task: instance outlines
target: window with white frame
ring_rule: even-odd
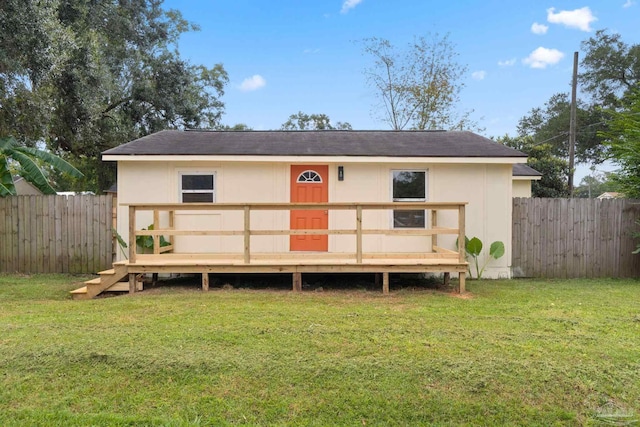
[[[392,200],[395,202],[422,202],[426,201],[426,170],[396,170],[392,172]],[[395,210],[393,213],[393,228],[425,228],[425,210]]]
[[[200,203],[215,202],[215,175],[211,173],[180,173],[180,199],[182,203]]]

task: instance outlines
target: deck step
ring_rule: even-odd
[[[71,295],[73,300],[83,300],[90,299],[87,286],[85,286],[74,290],[70,292]]]
[[[129,290],[129,282],[127,281],[125,282],[117,282],[113,285],[104,291],[107,292],[128,292]],[[143,282],[141,281],[136,281],[136,290],[138,291],[142,291],[143,289]]]
[[[101,284],[101,278],[96,278],[83,282],[87,285],[97,285]]]
[[[111,275],[115,274],[115,269],[109,269],[107,270],[106,270],[98,272],[99,275]]]

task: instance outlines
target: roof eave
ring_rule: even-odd
[[[245,162],[249,163],[262,162],[286,162],[339,163],[440,163],[508,164],[526,163],[527,157],[468,157],[463,156],[453,157],[417,157],[409,156],[403,157],[381,156],[320,156],[316,155],[300,156],[253,155],[161,155],[103,154],[102,161],[152,162],[167,161],[181,162],[186,161]]]

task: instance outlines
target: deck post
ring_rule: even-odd
[[[175,210],[172,210],[168,212],[169,216],[169,229],[174,231],[175,227]],[[169,237],[169,241],[170,245],[174,245],[174,235],[170,233]]]
[[[129,206],[129,263],[133,264],[136,260],[136,234],[135,236],[136,228],[136,206]]]
[[[435,229],[437,226],[437,210],[433,209],[432,208],[430,217],[431,219],[430,229],[436,230]],[[433,247],[438,245],[438,235],[439,234],[435,233],[431,236],[432,242],[432,250],[433,252]]]
[[[356,209],[356,260],[358,264],[362,264],[362,206],[358,205]]]
[[[389,293],[389,272],[386,271],[382,273],[383,283],[383,293],[384,295],[388,295]]]
[[[466,290],[465,281],[465,277],[466,273],[464,272],[459,272],[459,287],[458,292],[461,294],[465,292]]]
[[[209,291],[209,273],[207,272],[203,272],[202,275],[202,290],[206,292],[207,291]]]
[[[459,262],[464,263],[466,259],[465,240],[465,208],[464,204],[459,206],[458,223],[458,242]]]
[[[296,273],[292,273],[293,287],[293,291],[296,292],[300,292],[302,289],[302,273],[298,272],[294,272]]]
[[[153,253],[157,255],[158,254],[160,254],[160,236],[158,235],[154,235],[153,237],[152,235],[153,241]],[[154,230],[158,230],[160,227],[160,218],[159,220],[160,215],[159,210],[155,209],[153,211],[153,226]]]
[[[136,293],[137,289],[137,275],[134,273],[129,273],[128,277],[129,285],[129,293],[132,294]]]
[[[444,274],[443,281],[443,285],[446,287],[448,287],[450,283],[450,272],[445,272]]]
[[[244,263],[249,265],[250,261],[250,207],[248,206],[244,206]]]

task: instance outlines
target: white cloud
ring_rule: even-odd
[[[249,78],[244,79],[239,87],[241,91],[246,92],[258,90],[266,85],[266,80],[260,75],[256,74]]]
[[[564,57],[564,53],[556,49],[548,49],[543,47],[539,47],[533,51],[527,58],[523,59],[523,63],[530,66],[532,68],[544,69],[549,65],[553,65],[557,63]]]
[[[541,35],[546,34],[547,31],[549,27],[547,25],[541,24],[534,22],[531,27],[531,31],[532,33]]]
[[[498,61],[498,65],[502,67],[514,66],[517,60],[516,58],[512,58],[512,59],[502,61]]]
[[[480,70],[472,73],[471,76],[474,80],[483,80],[486,76],[487,75],[486,71],[482,70]]]
[[[632,0],[627,0],[623,5],[622,7],[624,8],[628,8],[636,4],[636,2]]]
[[[555,8],[551,8],[547,9],[547,19],[549,23],[561,24],[567,27],[579,29],[586,32],[591,31],[590,23],[598,20],[592,13],[589,7],[585,7],[569,11],[561,11],[554,14]]]
[[[342,5],[341,12],[339,13],[345,14],[351,9],[355,8],[358,4],[359,4],[364,0],[345,0]]]

